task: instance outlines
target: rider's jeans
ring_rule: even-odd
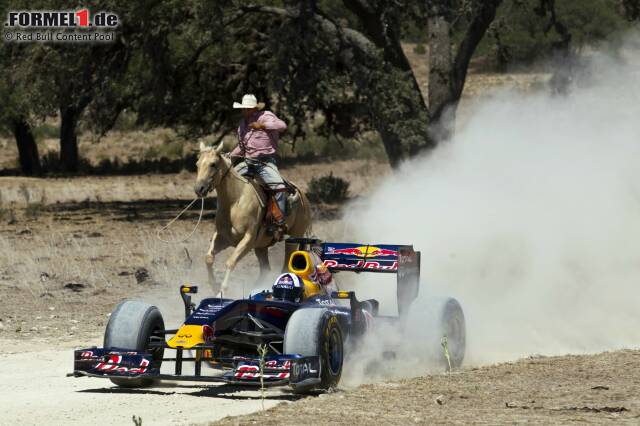
[[[270,157],[263,157],[259,159],[244,158],[244,160],[235,166],[235,168],[241,175],[245,175],[249,172],[260,176],[265,183],[273,190],[285,188],[284,181],[280,175],[274,158]],[[286,203],[285,192],[281,191],[275,194],[276,201],[283,215],[287,213],[285,211]]]

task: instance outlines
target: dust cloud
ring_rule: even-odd
[[[422,252],[422,289],[415,308],[422,309],[433,294],[457,297],[465,312],[467,328],[466,366],[511,360],[533,354],[548,355],[595,352],[640,346],[640,118],[640,37],[635,37],[617,50],[615,57],[592,53],[567,94],[551,94],[548,88],[532,92],[500,91],[473,103],[464,124],[452,139],[430,154],[407,163],[347,218],[360,241],[375,243],[410,243]],[[367,349],[384,347],[379,340]]]

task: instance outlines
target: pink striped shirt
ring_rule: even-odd
[[[239,143],[231,153],[232,156],[242,156],[250,158],[254,158],[263,155],[273,155],[276,151],[280,135],[287,127],[286,123],[278,118],[275,114],[269,111],[257,111],[248,120],[242,119],[238,128],[237,133]],[[254,122],[258,122],[264,125],[264,129],[250,129],[249,124]]]

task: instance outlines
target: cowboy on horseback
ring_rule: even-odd
[[[231,158],[242,158],[240,162],[234,168],[242,175],[252,174],[260,177],[269,190],[275,194],[275,198],[278,208],[273,210],[273,221],[276,229],[270,229],[271,234],[285,234],[286,196],[287,187],[278,170],[275,156],[280,134],[287,129],[287,124],[270,111],[264,110],[264,103],[258,102],[255,96],[251,94],[245,94],[241,103],[233,102],[233,109],[240,109],[243,117],[237,130],[238,144],[230,154]]]
[[[311,212],[309,202],[303,191],[292,182],[285,182],[279,175],[274,156],[280,132],[286,129],[286,124],[269,111],[261,111],[264,106],[258,103],[254,95],[245,95],[241,103],[234,103],[234,107],[242,109],[244,117],[238,129],[239,146],[233,150],[232,155],[241,157],[243,161],[234,168],[231,155],[223,154],[223,144],[213,147],[200,142],[194,191],[198,197],[204,197],[215,188],[217,195],[215,222],[215,231],[205,258],[209,280],[213,290],[223,293],[227,291],[231,272],[248,251],[253,249],[259,262],[261,276],[269,270],[268,248],[275,244],[285,232],[293,237],[303,237],[311,231]],[[250,168],[274,189],[285,187],[294,189],[295,193],[289,200],[289,208],[286,217],[280,212],[280,218],[283,222],[281,232],[269,232],[264,220],[268,210],[273,203],[265,198],[262,191],[258,190],[252,182],[240,174],[248,172]],[[235,247],[225,263],[226,269],[222,285],[218,288],[213,267],[216,255],[228,247]],[[286,193],[280,193],[277,200],[281,210],[285,207]]]

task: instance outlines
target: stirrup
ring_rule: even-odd
[[[273,232],[273,236],[276,241],[282,241],[287,232],[286,225],[282,226],[275,226],[275,228]]]

